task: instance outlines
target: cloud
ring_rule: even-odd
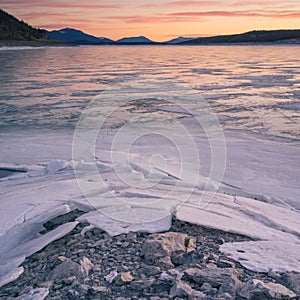
[[[295,18],[299,17],[300,13],[300,11],[284,11],[280,12],[276,11],[264,11],[260,10],[262,11],[218,11],[196,12],[182,12],[167,14],[171,16],[182,17],[254,17],[285,18]]]
[[[292,13],[286,13],[280,14],[276,14],[271,17],[275,18],[289,18],[287,19],[292,18],[300,18],[300,12],[294,12]]]
[[[123,16],[107,17],[108,19],[112,19],[112,18],[118,21],[122,21],[129,24],[146,23],[173,23],[186,22],[190,22],[195,21],[194,19],[189,16],[183,17],[185,16],[180,16],[162,15],[158,15],[146,16],[142,15],[138,16]]]
[[[220,5],[220,1],[186,1],[182,0],[184,1],[177,1],[161,3],[151,3],[138,6],[140,8],[162,8],[179,7],[194,6],[192,7],[203,6],[215,6]]]
[[[267,5],[272,5],[281,4],[275,1],[263,1],[265,2],[257,1],[238,1],[240,2],[235,2],[230,4],[230,6],[236,7],[253,6],[261,6],[265,7]],[[282,2],[281,3],[282,5]]]
[[[279,12],[275,10],[269,11],[260,10],[252,11],[206,11],[194,12],[178,12],[166,14],[143,15],[125,16],[118,16],[104,17],[110,20],[114,20],[123,22],[131,24],[138,23],[155,23],[190,22],[197,22],[206,21],[207,17],[211,18],[216,17],[249,17],[272,18],[276,18],[280,19],[287,18],[297,18],[300,16],[300,12],[296,11],[283,11]]]
[[[296,0],[297,1],[292,0],[280,1],[273,0],[269,1],[253,1],[249,0],[251,1],[239,1],[229,4],[230,6],[235,7],[255,6],[265,7],[268,6],[272,7],[277,6],[287,5],[288,6],[293,6],[300,3]]]
[[[82,1],[74,1],[70,2],[62,0],[45,1],[39,0],[30,0],[32,1],[24,0],[3,0],[1,4],[1,7],[6,8],[16,9],[17,8],[21,9],[22,8],[35,8],[39,7],[39,8],[43,7],[47,8],[70,8],[93,9],[103,9],[120,8],[123,6],[119,4],[104,3],[100,4],[96,1],[93,3],[91,0],[90,3],[86,3]]]

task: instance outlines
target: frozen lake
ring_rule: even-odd
[[[170,211],[179,219],[248,236],[258,240],[288,243],[286,251],[297,254],[299,250],[300,168],[300,73],[299,46],[106,46],[96,47],[84,47],[0,50],[0,189],[0,259],[4,265],[0,272],[0,285],[11,280],[23,271],[18,268],[24,258],[39,249],[38,242],[44,245],[73,229],[76,224],[67,224],[59,231],[36,238],[44,222],[51,218],[77,208],[88,212],[77,222],[86,222],[115,234],[131,230],[146,230],[153,232],[168,229]],[[282,265],[283,270],[300,270],[300,263],[287,265],[277,257],[272,263]],[[99,209],[106,217],[98,218],[95,208]],[[255,269],[260,262],[252,262],[248,264]],[[230,254],[233,248],[224,246],[225,252]],[[122,223],[132,221],[130,227],[124,227]],[[118,221],[112,224],[107,216]]]
[[[105,46],[101,47],[86,47],[16,50],[17,51],[0,50],[0,80],[1,126],[18,126],[29,128],[47,127],[52,129],[74,128],[83,108],[101,91],[129,80],[146,79],[168,79],[187,84],[191,88],[197,90],[209,103],[218,116],[222,125],[227,129],[239,130],[299,140],[300,134],[299,125],[300,91],[299,46],[205,46],[201,47],[177,46],[154,46],[124,47]]]

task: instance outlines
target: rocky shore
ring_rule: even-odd
[[[76,46],[76,45],[69,43],[59,41],[45,40],[27,41],[7,40],[0,40],[0,47],[49,47],[47,46],[55,47],[59,47]]]
[[[258,273],[247,270],[238,263],[221,254],[218,247],[225,242],[249,241],[249,238],[182,222],[174,219],[170,231],[155,234],[141,233],[130,233],[111,237],[105,232],[95,228],[85,232],[85,224],[80,224],[70,233],[64,237],[54,242],[25,260],[23,265],[25,271],[18,279],[0,288],[0,299],[54,299],[149,299],[153,300],[164,299],[187,299],[191,300],[202,299],[300,299],[300,273],[277,274],[271,271],[267,273]],[[63,223],[75,220],[82,212],[75,211],[52,220],[44,224],[45,231],[50,231]]]

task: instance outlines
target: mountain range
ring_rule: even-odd
[[[120,45],[127,44],[154,44],[156,43],[147,38],[143,36],[133,37],[125,37],[118,40],[114,41],[108,38],[102,37],[96,37],[92,35],[84,33],[85,32],[75,29],[69,28],[65,28],[60,30],[48,31],[44,30],[45,34],[53,40],[63,41],[66,42],[82,45],[86,44],[95,45],[116,44]]]
[[[65,28],[57,31],[45,32],[51,39],[78,44],[97,44],[132,45],[145,44],[143,45],[156,44],[171,44],[182,45],[186,44],[191,45],[214,44],[232,44],[255,43],[300,43],[300,30],[260,30],[252,31],[240,34],[223,35],[208,37],[190,38],[180,37],[161,43],[155,42],[143,36],[135,37],[127,37],[114,41],[110,39],[101,37],[101,38],[90,35],[83,32],[82,31],[69,28]]]
[[[64,44],[75,45],[149,45],[194,45],[217,44],[270,43],[287,43],[300,44],[300,29],[290,30],[264,30],[252,31],[240,34],[223,35],[208,37],[191,38],[185,37],[180,37],[161,43],[153,41],[144,36],[132,37],[125,37],[115,41],[105,37],[98,37],[85,33],[81,30],[70,28],[66,28],[58,30],[49,31],[35,28],[19,20],[5,11],[0,10],[0,46],[11,44],[16,41],[21,42],[26,42],[35,43],[35,45],[43,44],[58,45]]]

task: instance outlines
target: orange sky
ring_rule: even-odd
[[[144,35],[155,41],[164,41],[177,36],[200,36],[243,32],[255,29],[300,29],[300,0],[263,0],[259,1],[243,0],[180,1],[156,0],[125,1],[117,0],[54,0],[50,1],[40,0],[1,0],[1,8],[34,26],[50,30],[68,27],[79,29],[96,36],[103,36],[116,39],[126,36],[135,36]]]

